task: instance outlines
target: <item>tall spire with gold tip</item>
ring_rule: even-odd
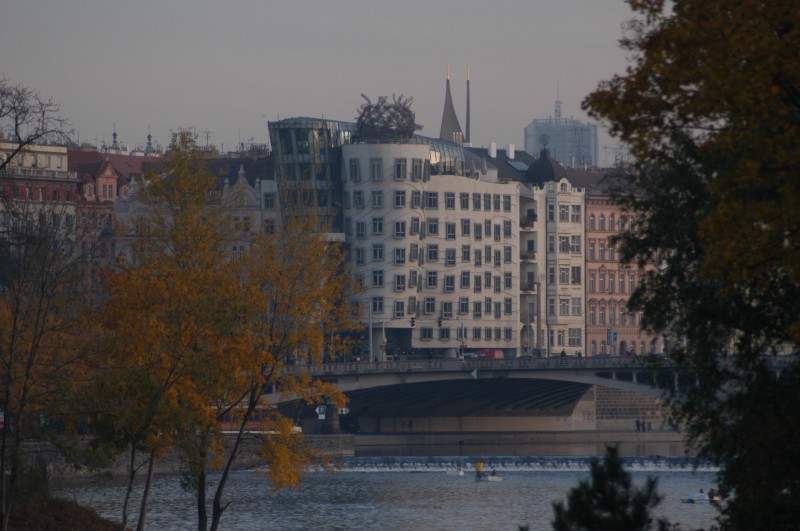
[[[468,63],[467,68],[466,91],[466,128],[465,143],[469,144],[471,143],[470,136],[470,67]]]
[[[445,103],[440,132],[440,139],[460,144],[463,142],[463,133],[456,114],[452,99],[450,87],[450,70],[448,65],[447,72]]]

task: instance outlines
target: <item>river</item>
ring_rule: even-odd
[[[581,480],[588,478],[589,458],[575,457],[472,457],[463,460],[468,473],[463,476],[449,475],[456,467],[457,457],[359,457],[342,459],[342,471],[334,473],[313,472],[303,482],[300,489],[271,493],[265,475],[258,471],[236,471],[226,491],[232,504],[222,519],[222,529],[229,530],[486,530],[518,531],[519,525],[528,524],[531,530],[548,530],[553,516],[552,502],[565,500],[567,492]],[[623,460],[636,485],[643,485],[649,475],[658,478],[658,491],[664,498],[655,513],[689,529],[710,528],[717,513],[712,506],[684,504],[679,499],[701,488],[708,490],[712,485],[714,470],[701,466],[695,472],[692,459],[671,457],[634,457]],[[193,496],[181,489],[179,476],[167,475],[155,478],[146,527],[152,530],[192,530],[196,528]],[[103,516],[119,520],[125,485],[118,479],[81,478],[69,480],[54,487],[55,494],[94,508]],[[502,482],[475,482],[472,472],[476,460],[483,460],[487,470],[495,468]]]

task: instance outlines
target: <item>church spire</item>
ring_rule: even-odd
[[[445,102],[440,132],[440,139],[460,144],[463,142],[463,133],[456,114],[452,99],[450,87],[450,69],[448,64],[447,71]]]

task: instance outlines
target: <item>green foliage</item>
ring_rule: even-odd
[[[702,453],[720,466],[720,491],[732,495],[722,514],[725,529],[794,529],[800,518],[800,451],[798,447],[800,390],[796,357],[774,357],[780,352],[797,352],[800,341],[800,175],[800,60],[800,12],[794,3],[777,0],[681,0],[670,4],[661,0],[633,0],[629,3],[639,17],[628,23],[622,46],[631,53],[633,64],[625,74],[602,83],[583,103],[593,116],[605,120],[636,157],[639,166],[625,176],[616,199],[638,219],[639,229],[621,237],[623,259],[651,269],[631,300],[631,306],[644,312],[643,322],[650,331],[679,340],[671,358],[692,372],[670,398],[672,408]],[[770,364],[779,361],[780,377]]]
[[[566,506],[561,502],[553,503],[555,517],[552,523],[554,531],[579,531],[583,530],[604,531],[642,531],[654,528],[654,521],[650,514],[662,499],[656,492],[657,479],[649,478],[642,489],[632,488],[630,476],[624,469],[616,448],[607,446],[607,453],[602,461],[593,458],[590,465],[591,479],[580,482],[568,495]],[[656,525],[658,530],[665,530],[670,528],[666,520],[659,520]]]

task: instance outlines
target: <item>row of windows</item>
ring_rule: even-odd
[[[559,266],[558,269],[555,267],[548,267],[548,283],[552,285],[556,284],[556,280],[558,280],[558,284],[565,285],[581,285],[581,278],[582,266]],[[556,277],[556,270],[558,270],[558,277]]]
[[[582,346],[582,332],[580,328],[570,328],[566,330],[561,329],[557,330],[550,329],[548,335],[549,347],[559,346],[563,347],[564,346],[578,347]]]
[[[597,306],[591,305],[589,309],[589,325],[603,325],[636,326],[637,322],[641,324],[641,312],[629,311],[622,305],[609,305],[611,306],[601,305]],[[606,320],[608,316],[608,323]]]
[[[440,225],[443,225],[445,240],[456,240],[458,223],[450,222],[440,223],[438,218],[429,218],[423,221],[418,217],[411,217],[408,221],[400,220],[394,221],[393,234],[395,238],[405,238],[407,234],[414,236],[440,236]],[[505,239],[512,238],[512,222],[507,220],[500,224],[492,224],[492,220],[486,220],[482,223],[473,223],[467,219],[462,219],[460,225],[461,237],[469,237],[474,234],[474,241],[482,241],[484,237],[498,241]],[[355,221],[355,239],[366,239],[368,225],[371,230],[371,235],[383,235],[385,230],[384,218],[380,216],[371,217],[371,221]],[[353,223],[351,218],[345,218],[345,232],[348,237],[353,237]]]
[[[513,341],[513,332],[512,328],[490,327],[476,327],[464,329],[460,328],[455,328],[456,332],[456,339],[460,341],[468,340],[505,341]],[[431,327],[422,327],[420,330],[420,339],[425,340],[433,340],[435,332],[440,340],[451,340],[451,328],[443,327],[435,329]]]
[[[467,271],[463,271],[460,276],[459,283],[459,289],[470,289],[471,285],[475,293],[481,293],[484,289],[488,291],[494,289],[494,293],[500,293],[504,290],[511,290],[513,285],[513,277],[511,272],[505,272],[502,277],[498,275],[493,275],[489,272],[473,275]],[[438,289],[440,276],[438,271],[427,271],[424,276],[416,270],[410,270],[408,275],[395,273],[393,283],[394,291],[401,292],[409,288],[417,288],[423,281],[425,289]],[[379,288],[385,287],[387,279],[384,270],[376,269],[371,272],[371,287]],[[445,293],[453,293],[456,288],[456,275],[441,275],[441,285]]]
[[[587,293],[612,293],[616,292],[623,293],[632,293],[635,289],[637,280],[637,275],[634,271],[627,274],[623,271],[616,272],[612,271],[602,272],[590,271],[589,274]]]
[[[473,211],[500,212],[502,207],[502,211],[511,212],[511,195],[472,193],[460,193],[460,210],[465,211],[470,210],[470,196]],[[397,209],[406,207],[433,210],[439,209],[440,203],[440,193],[435,191],[403,190],[394,190],[392,194],[392,206]],[[344,197],[344,208],[383,208],[385,204],[383,190],[372,190],[367,197],[364,190],[353,190],[352,194],[345,190]],[[450,210],[456,210],[456,192],[443,192],[444,208]]]
[[[548,253],[556,253],[556,240],[558,243],[558,252],[562,254],[580,254],[582,249],[581,242],[582,239],[580,235],[548,235]]]
[[[616,261],[616,251],[615,246],[612,245],[610,241],[602,240],[597,241],[593,239],[588,241],[589,250],[589,254],[588,258],[592,260],[598,259],[601,260],[605,260]],[[599,250],[599,253],[595,252]]]
[[[582,316],[582,302],[581,297],[561,297],[557,299],[553,297],[548,298],[547,316]],[[556,308],[556,304],[558,301],[558,308]]]
[[[475,267],[486,266],[500,267],[504,264],[512,264],[512,246],[505,246],[500,250],[491,246],[475,247],[474,251],[469,245],[461,245],[461,263],[470,263],[474,257]],[[409,248],[399,247],[394,248],[393,261],[395,265],[400,265],[417,262],[421,265],[427,262],[436,263],[440,261],[440,248],[438,244],[429,244],[423,247],[417,242],[410,244]],[[381,243],[374,243],[371,247],[371,257],[373,262],[381,262],[385,260],[385,245]],[[353,259],[358,266],[364,266],[367,261],[367,249],[363,247],[355,247],[353,254]],[[455,266],[457,261],[457,248],[446,248],[444,252],[444,264],[448,266]]]
[[[604,214],[601,214],[598,219],[599,223],[599,230],[602,231],[623,232],[627,230],[629,219],[625,216],[621,216],[617,222],[614,214],[610,214],[608,218],[608,224],[606,224],[606,218]],[[594,214],[589,214],[589,230],[597,230],[596,227],[598,225]],[[635,229],[632,221],[630,225],[631,230]]]
[[[582,217],[582,205],[574,205],[549,203],[547,206],[547,220],[552,222],[556,221],[556,206],[558,206],[558,222],[564,222],[581,223]]]
[[[600,354],[604,354],[611,353],[612,345],[607,345],[605,340],[600,342]],[[637,353],[636,341],[631,341],[630,344],[625,353],[633,355]],[[598,355],[598,342],[593,340],[591,343],[590,351],[592,355]],[[640,348],[639,352],[643,354],[647,352],[645,341],[640,341]],[[620,353],[622,353],[624,343],[620,342],[618,348]],[[651,353],[655,353],[656,346],[652,343],[650,350]]]
[[[31,186],[10,186],[11,190],[10,194],[13,199],[27,199],[43,201],[47,199],[46,188],[44,187],[39,187],[35,188]],[[57,202],[61,201],[62,196],[66,202],[71,202],[73,198],[71,190],[64,190],[62,195],[62,189],[50,189],[50,201]],[[108,190],[108,193],[113,193],[113,190]],[[111,189],[111,184],[107,186]]]
[[[419,302],[416,296],[410,296],[407,301],[401,300],[394,301],[393,316],[397,318],[408,316],[427,315],[436,316],[447,319],[454,317],[454,310],[460,315],[470,315],[477,320],[483,317],[501,319],[504,315],[508,316],[513,313],[513,298],[507,296],[500,301],[487,297],[483,300],[472,300],[468,297],[460,297],[457,303],[449,300],[437,302],[436,297],[426,297]],[[371,310],[373,314],[384,314],[384,297],[375,296],[370,298]]]

